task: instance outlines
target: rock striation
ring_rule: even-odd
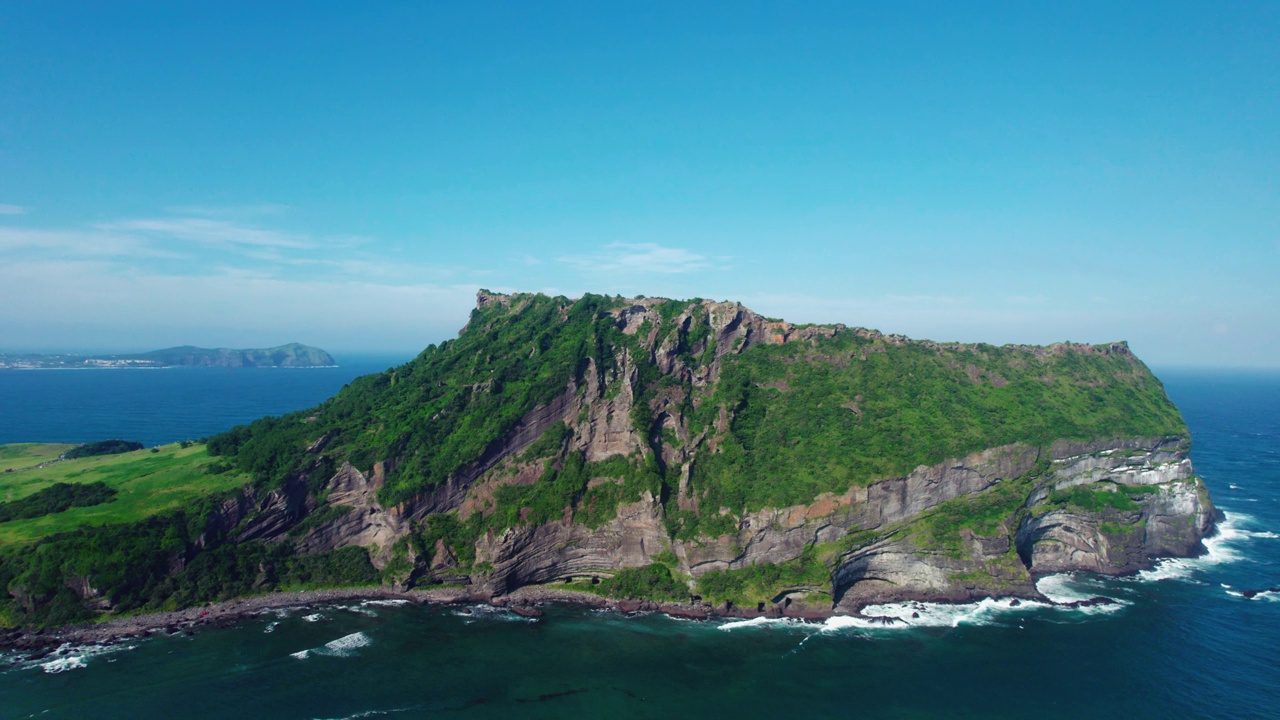
[[[619,340],[583,354],[555,397],[531,407],[469,462],[395,503],[380,494],[388,474],[407,460],[394,452],[377,459],[367,473],[345,461],[324,482],[324,502],[348,511],[308,530],[296,543],[304,554],[353,545],[372,548],[371,559],[380,567],[412,555],[404,584],[465,583],[479,596],[503,597],[522,587],[605,580],[625,569],[664,564],[693,597],[718,595],[704,587],[730,585],[718,598],[781,613],[855,612],[867,604],[895,600],[967,600],[991,596],[1038,597],[1033,581],[1043,574],[1074,570],[1123,575],[1150,566],[1158,557],[1194,555],[1214,525],[1216,510],[1188,458],[1189,438],[1158,383],[1123,343],[1000,348],[933,343],[847,326],[800,326],[764,317],[737,303],[640,298],[603,303],[594,320]],[[807,390],[798,363],[829,373],[849,372],[879,354],[893,361],[907,353],[926,353],[952,375],[920,391],[950,393],[973,385],[1010,396],[1028,383],[1082,388],[1101,404],[1138,386],[1172,422],[1146,424],[1173,432],[1143,436],[1119,421],[1111,431],[1086,433],[1065,423],[1060,437],[1042,429],[1000,444],[968,443],[974,450],[897,473],[833,481],[800,502],[723,505],[698,465],[741,442],[748,401],[727,402],[721,380],[750,357],[767,357],[790,369],[754,386],[775,397]],[[220,526],[237,526],[235,539],[279,538],[316,507],[315,497],[292,497],[287,484],[261,498],[251,518],[239,504],[227,504]],[[489,522],[513,496],[546,482],[577,457],[589,473],[617,459],[607,475],[591,476],[549,517],[529,522],[531,507],[519,507],[514,522]],[[464,335],[491,332],[483,324],[508,321],[545,297],[482,293]],[[437,516],[447,515],[479,528],[461,547],[434,536],[420,551],[398,552]],[[838,403],[848,424],[874,422],[878,385]],[[586,523],[587,499],[613,487],[612,508]],[[914,371],[907,370],[888,381],[909,395],[916,391]],[[529,458],[530,448],[553,432],[559,441],[541,457]],[[628,474],[643,465],[660,481],[640,488]],[[829,466],[858,449],[832,444]],[[309,449],[320,468],[328,434]],[[569,318],[576,302],[557,299],[558,314]],[[314,482],[313,470],[302,469],[295,480]],[[694,531],[682,531],[675,518],[691,519]],[[786,569],[761,582],[769,565]],[[778,345],[802,349],[768,355]],[[772,482],[788,482],[785,469]]]
[[[1157,380],[1124,343],[999,346],[927,342],[845,325],[797,325],[763,316],[735,302],[589,296],[578,299],[481,291],[469,322],[457,339],[428,348],[410,364],[356,380],[318,408],[237,428],[209,440],[208,451],[257,480],[217,502],[202,520],[201,531],[170,572],[181,576],[201,552],[307,561],[352,554],[395,589],[449,587],[461,597],[491,599],[601,595],[640,607],[678,607],[696,617],[716,612],[817,617],[896,600],[964,601],[993,596],[1036,598],[1035,579],[1065,570],[1124,575],[1151,566],[1158,558],[1199,554],[1218,514],[1192,466],[1186,425]],[[95,581],[90,572],[69,586],[87,602]]]

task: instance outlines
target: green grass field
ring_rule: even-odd
[[[173,509],[201,496],[238,487],[250,481],[248,476],[235,471],[211,475],[204,470],[212,463],[203,445],[196,444],[186,448],[173,444],[160,447],[158,453],[145,450],[113,455],[62,461],[48,467],[0,473],[0,501],[17,500],[58,482],[75,483],[103,482],[120,493],[112,500],[100,505],[73,508],[47,516],[0,523],[0,545],[27,544],[51,534],[69,531],[83,526],[133,522],[158,513]],[[0,445],[0,458],[18,457],[51,459],[71,445]]]
[[[31,443],[0,445],[0,474],[9,469],[16,470],[25,469],[56,458],[62,453],[76,446],[71,444]]]

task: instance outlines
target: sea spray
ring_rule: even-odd
[[[290,656],[300,660],[316,655],[320,656],[347,657],[353,654],[358,649],[372,644],[372,639],[363,632],[356,632],[333,640],[319,647],[291,653]]]
[[[1193,579],[1193,575],[1198,571],[1213,566],[1240,561],[1243,557],[1237,545],[1246,540],[1253,539],[1255,535],[1242,527],[1254,521],[1252,516],[1237,512],[1224,512],[1224,520],[1218,523],[1215,532],[1203,540],[1206,554],[1193,558],[1172,558],[1161,560],[1151,569],[1138,572],[1133,578],[1138,581],[1146,582]]]
[[[78,646],[67,643],[62,645],[47,656],[34,660],[17,663],[17,667],[28,669],[38,668],[46,673],[57,674],[68,671],[86,668],[93,659],[121,652],[135,649],[137,645],[125,644],[95,645]]]

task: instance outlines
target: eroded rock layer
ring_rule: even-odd
[[[779,614],[821,615],[890,600],[966,600],[988,596],[1034,596],[1037,576],[1074,569],[1118,575],[1149,566],[1159,557],[1195,555],[1217,514],[1190,462],[1188,429],[1160,383],[1123,343],[1029,347],[934,343],[840,325],[800,326],[761,316],[737,303],[589,296],[580,299],[481,292],[469,323],[455,340],[430,347],[411,363],[356,380],[317,408],[236,428],[207,443],[217,462],[255,481],[175,520],[190,537],[167,556],[148,557],[150,603],[195,602],[212,593],[259,591],[284,583],[383,582],[397,587],[455,585],[460,597],[500,599],[531,587]],[[108,569],[79,569],[64,585],[89,607],[130,607],[122,590],[102,587]],[[33,589],[38,570],[18,570],[11,591],[31,618],[63,588]]]
[[[1216,513],[1188,458],[1187,430],[1157,381],[1123,344],[1001,348],[932,343],[843,326],[799,326],[768,319],[732,302],[595,298],[581,339],[562,368],[562,386],[522,412],[444,476],[411,470],[432,448],[415,448],[413,427],[375,453],[334,452],[332,438],[351,435],[350,428],[317,429],[293,476],[314,486],[316,470],[334,467],[319,493],[293,498],[289,483],[258,498],[228,504],[220,523],[239,540],[284,536],[319,506],[343,508],[294,539],[303,553],[354,545],[370,548],[372,561],[403,583],[462,582],[479,595],[504,595],[529,584],[601,582],[628,568],[663,567],[683,594],[707,601],[846,611],[889,599],[966,599],[994,595],[1035,596],[1035,577],[1068,569],[1121,574],[1148,566],[1158,557],[1195,554]],[[473,319],[457,344],[423,354],[471,364],[466,395],[416,420],[429,426],[444,414],[489,401],[522,377],[512,373],[482,341],[461,349],[465,339],[507,333],[511,323],[537,322],[571,326],[584,301],[481,293]],[[557,351],[556,326],[496,346],[527,355],[520,368],[541,371],[537,359]],[[393,370],[388,383],[423,381],[421,368]],[[447,373],[425,374],[442,387],[459,380]],[[492,408],[510,413],[512,403],[504,398]]]

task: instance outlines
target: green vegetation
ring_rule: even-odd
[[[708,493],[708,505],[747,511],[806,502],[817,495],[908,473],[915,467],[1014,442],[1041,446],[1058,439],[1186,435],[1185,425],[1160,384],[1139,361],[1127,355],[1085,355],[1077,351],[1041,352],[994,346],[953,347],[911,342],[899,345],[847,331],[809,343],[757,346],[727,360],[713,397],[699,405],[690,433],[711,425],[721,406],[733,412],[730,431],[714,453],[700,453],[694,467],[694,485]]]
[[[296,473],[320,473],[307,447],[325,437],[325,457],[344,458],[366,472],[378,460],[390,460],[380,501],[392,505],[465,472],[536,406],[550,403],[571,385],[605,384],[616,394],[618,358],[630,357],[635,373],[633,424],[646,442],[616,483],[586,484],[593,477],[611,477],[564,453],[571,429],[558,424],[524,452],[524,460],[553,459],[539,483],[501,488],[494,525],[545,522],[573,508],[575,519],[594,526],[607,521],[618,504],[649,490],[666,501],[675,482],[658,460],[664,448],[679,447],[678,435],[658,427],[652,406],[666,402],[688,420],[687,438],[709,431],[715,440],[696,447],[690,487],[700,496],[701,514],[666,508],[671,532],[684,539],[735,532],[737,518],[749,511],[808,502],[818,495],[909,473],[913,468],[1016,441],[1040,446],[1055,440],[1186,435],[1186,427],[1158,381],[1131,354],[1110,350],[945,345],[901,340],[849,329],[781,345],[758,345],[723,358],[720,378],[712,387],[694,387],[688,376],[660,372],[642,334],[624,335],[609,315],[622,301],[590,294],[578,301],[534,295],[518,295],[479,306],[459,339],[431,347],[409,364],[357,380],[318,408],[237,428],[210,440],[209,450],[269,487]],[[666,301],[656,306],[658,343],[666,343],[684,367],[699,368],[715,359],[707,310],[694,302]],[[723,412],[728,427],[715,426]]]
[[[124,453],[144,449],[141,443],[116,439],[112,439],[83,444],[70,449],[63,455],[64,459],[75,459],[98,456]]]
[[[195,503],[189,510],[153,516],[139,522],[87,528],[46,538],[31,550],[6,546],[0,549],[0,586],[9,589],[0,599],[0,625],[53,626],[89,619],[94,614],[83,605],[72,584],[89,587],[116,612],[166,610],[258,592],[376,583],[380,579],[363,548],[342,548],[322,555],[296,555],[288,542],[196,545],[211,503]]]
[[[472,513],[466,522],[459,521],[456,511],[430,515],[420,524],[414,527],[410,537],[418,553],[423,556],[428,564],[434,561],[437,544],[441,543],[452,552],[461,567],[468,568],[475,563],[475,545],[484,529],[484,517],[478,513]]]
[[[954,582],[994,589],[1006,588],[1016,583],[1024,583],[1028,576],[1028,571],[1012,545],[1009,551],[1003,555],[983,562],[981,569],[964,572],[951,572],[950,579]]]
[[[1144,516],[1139,522],[1133,523],[1107,522],[1100,523],[1099,528],[1104,534],[1115,536],[1126,536],[1146,530],[1147,520]]]
[[[17,471],[50,461],[55,460],[75,446],[70,444],[36,443],[24,443],[21,444],[0,445],[0,471]]]
[[[467,330],[456,340],[430,347],[409,364],[355,380],[334,397],[314,409],[277,418],[266,418],[217,436],[208,443],[211,454],[226,456],[240,469],[270,487],[310,464],[306,448],[323,435],[329,437],[326,453],[345,457],[358,468],[367,472],[376,460],[404,458],[390,470],[379,496],[383,504],[395,504],[446,480],[480,457],[534,407],[551,402],[564,392],[569,380],[585,372],[587,358],[595,359],[595,371],[602,375],[614,365],[609,338],[622,336],[606,312],[619,302],[591,294],[577,301],[533,295],[515,297],[510,308],[498,303],[474,310]]]
[[[986,537],[1006,534],[1017,526],[1016,517],[1027,495],[1030,484],[1026,479],[1002,482],[987,491],[942,502],[924,514],[911,525],[914,541],[922,548],[941,551],[954,558],[961,559],[968,556],[964,531]]]
[[[176,444],[162,447],[159,453],[141,451],[58,462],[47,467],[0,475],[0,498],[13,502],[34,494],[57,483],[80,484],[102,483],[117,493],[111,501],[86,507],[74,507],[52,514],[0,523],[0,545],[28,544],[47,536],[72,531],[82,526],[137,522],[149,516],[180,509],[201,498],[235,489],[245,484],[250,478],[239,472],[210,474],[204,471],[211,462],[202,444],[183,449]]]
[[[829,590],[831,581],[830,571],[826,564],[819,559],[817,549],[809,545],[801,557],[791,561],[774,564],[758,564],[735,570],[714,571],[703,574],[697,580],[697,590],[705,600],[717,604],[729,601],[739,605],[748,605],[771,600],[783,591],[796,589]]]
[[[1131,486],[1108,483],[1099,483],[1091,485],[1067,488],[1054,491],[1043,504],[1050,506],[1068,506],[1082,511],[1095,513],[1110,510],[1125,512],[1138,510],[1139,506],[1133,498],[1140,498],[1157,490],[1150,486]]]
[[[693,541],[736,534],[746,512],[805,503],[983,449],[1016,443],[1039,447],[1061,439],[1186,436],[1186,427],[1160,384],[1141,363],[1118,347],[1030,348],[944,345],[840,328],[773,345],[718,347],[707,308],[694,300],[656,303],[639,332],[625,334],[610,314],[625,303],[620,297],[487,296],[458,339],[429,347],[409,363],[355,380],[316,408],[242,425],[209,440],[33,466],[69,450],[70,446],[0,446],[0,507],[0,610],[0,622],[55,623],[86,616],[79,594],[90,586],[119,611],[171,607],[280,588],[404,580],[419,562],[455,563],[460,572],[492,572],[475,554],[484,533],[564,521],[597,528],[615,518],[620,504],[655,497],[672,537]],[[891,532],[908,534],[919,547],[962,559],[969,535],[1008,534],[1023,514],[1061,506],[1108,514],[1135,509],[1143,488],[1077,488],[1054,492],[1040,508],[1023,509],[1030,479],[1005,480],[986,492],[946,502],[895,528],[858,533],[789,562],[705,574],[696,586],[711,601],[762,602],[787,589],[829,589],[829,555]],[[348,548],[317,556],[297,556],[293,542],[351,510],[326,501],[325,485],[343,463],[384,479],[377,499],[387,508],[453,481],[471,482],[498,460],[501,472],[540,470],[537,482],[506,484],[493,472],[471,497],[483,506],[463,519],[455,512],[429,515],[393,548],[386,572],[378,574],[364,549]],[[291,492],[305,487],[312,512],[271,543],[232,543],[209,523],[210,514],[235,491],[251,484],[258,493],[287,486]],[[598,406],[569,414],[588,388],[600,388],[610,402],[632,397],[629,420],[640,441],[630,453],[592,462],[574,443],[599,430],[582,427]],[[626,569],[589,589],[611,596],[679,600],[689,595],[669,551],[647,567]],[[539,407],[563,417],[517,455],[509,453],[514,430]],[[989,566],[988,575],[1011,576],[1013,552]]]
[[[688,588],[674,577],[672,571],[664,564],[654,563],[643,567],[633,568],[623,568],[615,572],[612,578],[602,580],[599,584],[589,586],[591,591],[609,597],[621,599],[628,598],[661,601],[688,601],[690,594]]]
[[[72,507],[84,507],[101,504],[109,501],[117,494],[116,490],[99,481],[85,484],[58,483],[40,490],[19,500],[0,504],[0,523],[18,519],[34,518],[64,511]]]
[[[289,529],[287,533],[287,537],[298,538],[305,537],[310,531],[347,515],[353,508],[351,506],[343,505],[324,504],[309,514],[300,522]]]

